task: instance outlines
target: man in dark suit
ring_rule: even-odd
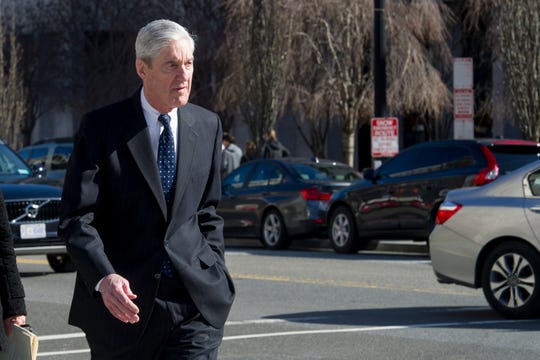
[[[193,72],[194,40],[182,26],[167,20],[156,20],[140,29],[136,42],[136,70],[144,85],[132,97],[89,113],[83,117],[67,172],[63,192],[60,230],[78,270],[69,319],[69,323],[84,329],[93,359],[215,359],[223,336],[223,328],[234,298],[234,286],[226,268],[224,257],[223,221],[215,212],[221,195],[220,176],[222,128],[216,114],[188,102]]]
[[[3,326],[0,326],[0,352],[4,346],[6,339],[6,335],[10,336],[12,331],[12,324],[23,325],[26,323],[25,293],[21,281],[16,262],[16,258],[11,230],[8,219],[6,207],[4,201],[3,195],[0,191],[0,306],[0,315],[2,316]]]

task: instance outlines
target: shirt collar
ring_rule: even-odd
[[[158,118],[161,113],[158,111],[149,103],[144,94],[144,88],[141,88],[141,103],[144,115],[148,124],[151,118],[154,122],[158,122]],[[177,112],[177,108],[173,108],[168,114],[171,119],[171,123],[177,123],[178,114]]]

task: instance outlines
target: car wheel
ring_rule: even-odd
[[[290,247],[290,239],[288,239],[285,226],[281,216],[277,210],[271,209],[265,213],[262,223],[261,228],[261,235],[260,240],[264,247],[270,249],[284,249]]]
[[[56,272],[60,273],[71,272],[76,270],[74,262],[68,254],[47,254],[47,259],[51,268]]]
[[[329,226],[329,239],[334,250],[339,253],[353,253],[358,251],[362,246],[357,236],[356,226],[354,221],[354,217],[348,208],[344,206],[339,206],[332,214]],[[364,247],[367,246],[367,242],[365,242]]]
[[[485,262],[482,272],[482,285],[485,298],[493,309],[508,318],[526,318],[533,317],[539,313],[540,309],[540,259],[535,249],[522,243],[516,242],[510,242],[499,246],[490,253]]]

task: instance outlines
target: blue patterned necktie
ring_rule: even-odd
[[[159,139],[158,152],[158,166],[165,199],[169,205],[171,198],[171,190],[174,182],[176,171],[176,156],[172,131],[170,125],[170,117],[166,114],[161,114],[158,119],[162,123],[164,127]]]
[[[159,139],[157,162],[161,181],[165,199],[169,208],[170,203],[173,192],[171,190],[174,182],[176,171],[176,156],[172,131],[170,125],[170,117],[166,114],[162,114],[157,118],[163,125],[164,127]],[[168,277],[173,277],[172,265],[168,257],[163,261],[162,268],[162,273]]]

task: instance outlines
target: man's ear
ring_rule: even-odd
[[[136,71],[140,78],[144,80],[146,78],[148,65],[142,60],[138,58],[136,60]]]

